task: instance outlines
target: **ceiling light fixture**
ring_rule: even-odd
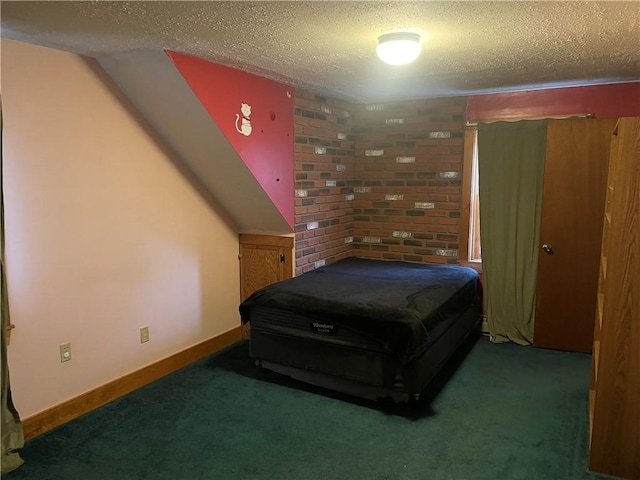
[[[381,35],[378,39],[378,45],[376,49],[377,56],[384,62],[393,65],[404,65],[413,62],[421,53],[420,37],[418,34],[409,32],[394,32]]]

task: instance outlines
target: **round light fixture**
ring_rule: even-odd
[[[404,65],[413,62],[421,53],[420,37],[418,34],[409,32],[394,32],[381,35],[378,39],[378,45],[376,49],[377,56],[384,62],[393,65]]]

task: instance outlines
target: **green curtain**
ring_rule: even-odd
[[[8,293],[7,295],[4,249],[5,242],[4,233],[4,217],[2,143],[0,139],[0,238],[1,294],[1,376],[1,439],[2,443],[1,474],[9,472],[22,465],[23,461],[18,452],[24,443],[23,430],[19,415],[14,406],[11,395],[9,376],[9,370],[7,362],[7,326],[9,322]],[[0,102],[0,138],[2,130],[2,108]]]
[[[528,346],[533,341],[539,234],[547,124],[545,120],[537,121],[503,122],[478,125],[478,155],[481,241],[486,312],[492,341],[497,343],[509,341]]]

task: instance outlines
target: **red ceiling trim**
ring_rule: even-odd
[[[467,122],[474,123],[492,121],[561,116],[591,114],[598,118],[610,118],[640,116],[640,82],[624,83],[575,87],[571,87],[469,96],[467,102]]]

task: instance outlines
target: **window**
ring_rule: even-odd
[[[460,250],[460,261],[481,262],[480,231],[479,188],[477,134],[477,127],[470,127],[465,131],[464,148],[464,157],[462,190],[462,195],[463,207],[461,215]]]

